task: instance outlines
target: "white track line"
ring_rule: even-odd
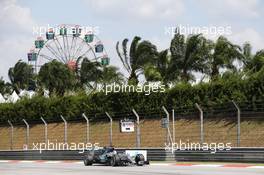
[[[171,164],[161,163],[150,163],[150,165],[159,166],[169,166]]]
[[[0,160],[0,163],[14,163],[12,162],[19,163],[41,163],[54,164],[63,163],[83,164],[83,162],[81,161],[49,161],[42,160],[44,161],[32,160]],[[188,166],[195,167],[216,167],[214,168],[220,167],[224,167],[225,169],[225,165],[219,164],[193,164]],[[151,166],[173,166],[178,164],[176,163],[177,164],[170,163],[150,163]],[[241,168],[258,169],[264,169],[264,166],[257,165],[255,166],[251,165],[253,166],[241,167]],[[179,166],[181,166],[180,164]]]
[[[78,164],[83,164],[83,162],[81,161],[79,162],[72,162]]]
[[[51,164],[62,163],[62,161],[45,161],[42,163],[50,163]]]
[[[23,161],[19,161],[19,163],[34,163],[36,161],[26,160],[21,160]]]
[[[264,166],[250,166],[245,168],[250,168],[255,169],[253,168],[260,169],[264,169]]]
[[[198,167],[220,167],[224,165],[210,164],[195,164],[191,166]]]

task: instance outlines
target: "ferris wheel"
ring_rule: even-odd
[[[110,60],[102,42],[98,37],[93,31],[83,31],[82,27],[78,25],[67,25],[63,24],[56,27],[48,29],[45,36],[38,37],[34,44],[34,48],[27,54],[28,58],[28,62],[33,66],[35,72],[37,73],[44,64],[49,62],[55,59],[56,60],[68,65],[69,68],[75,70],[80,68],[81,64],[83,58],[87,58],[91,61],[97,62],[101,62],[102,65],[108,65]]]

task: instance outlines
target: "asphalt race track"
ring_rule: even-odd
[[[154,164],[142,167],[111,167],[96,165],[85,167],[82,162],[64,162],[58,163],[50,161],[45,163],[41,162],[31,162],[29,161],[19,162],[13,161],[15,162],[0,162],[0,175],[61,175],[88,175],[86,174],[95,175],[152,175],[214,175],[264,175],[264,166],[255,166],[249,167],[238,165],[240,166],[222,166],[209,164],[204,164],[193,166],[183,165],[169,165],[156,163]]]

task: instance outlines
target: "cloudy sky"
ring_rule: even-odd
[[[258,0],[154,0],[76,0],[72,1],[58,0],[57,1],[51,0],[40,1],[32,0],[0,0],[0,24],[1,28],[0,37],[0,74],[5,80],[9,80],[7,74],[9,67],[13,66],[19,59],[27,61],[27,53],[33,45],[34,40],[37,36],[33,34],[33,28],[41,26],[56,26],[60,24],[78,24],[82,26],[86,26],[99,27],[99,36],[105,45],[111,60],[111,64],[122,67],[115,51],[115,43],[126,38],[132,39],[136,35],[137,35],[156,44],[159,50],[168,48],[172,37],[168,32],[171,28],[178,26],[182,26],[190,29],[192,27],[208,28],[212,27],[221,27],[228,28],[229,32],[224,34],[232,41],[237,44],[241,44],[248,41],[253,45],[255,51],[264,48],[264,25],[263,21],[264,17],[264,1]],[[205,35],[212,39],[218,38],[217,35],[210,33]]]

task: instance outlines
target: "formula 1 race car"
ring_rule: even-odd
[[[143,166],[144,164],[148,164],[148,161],[145,161],[145,158],[143,154],[136,154],[133,158],[129,155],[124,152],[119,152],[117,153],[113,147],[105,147],[101,149],[88,151],[84,156],[84,164],[85,166],[89,166],[93,164],[102,164],[112,166],[121,166],[132,165]]]

